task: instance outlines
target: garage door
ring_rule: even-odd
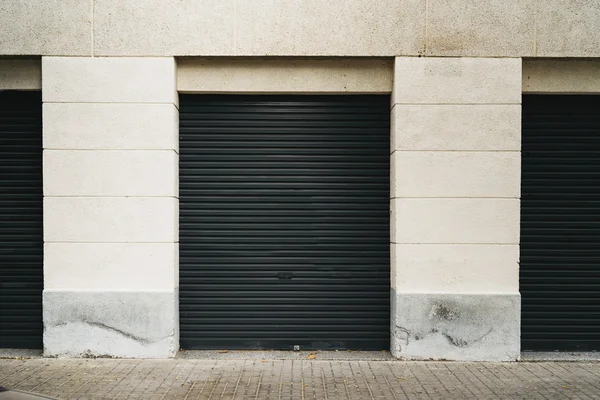
[[[600,350],[600,96],[550,96],[532,95],[523,97],[522,191],[520,289],[522,296],[522,349],[527,350]]]
[[[42,342],[43,235],[42,230],[42,159],[41,96],[39,92],[20,92],[0,91],[0,348],[42,348]]]
[[[389,342],[389,96],[219,96],[181,95],[180,100],[180,310],[181,342],[182,348],[290,349],[297,344],[302,349],[388,349]]]

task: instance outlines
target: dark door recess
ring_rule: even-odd
[[[388,349],[389,342],[389,96],[307,96],[181,95],[180,100],[180,307],[181,347],[190,349],[290,349],[297,344],[302,349]]]
[[[24,92],[0,91],[0,348],[42,348],[42,305],[43,271],[42,193],[42,109],[41,94],[37,92]]]
[[[530,95],[523,97],[521,247],[520,268],[520,288],[522,296],[522,350],[600,350],[600,96],[568,96]]]

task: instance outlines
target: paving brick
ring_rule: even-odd
[[[305,360],[242,360],[178,359],[174,360],[52,359],[35,358],[31,359],[0,359],[0,386],[30,391],[62,399],[250,399],[473,399],[544,399],[563,398],[600,399],[600,362],[472,363],[379,361]]]

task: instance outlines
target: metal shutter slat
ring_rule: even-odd
[[[389,349],[389,96],[278,96],[180,95],[180,321],[181,347],[191,349],[291,349],[295,344],[304,349],[357,349],[378,350]]]
[[[42,224],[42,110],[41,92],[28,92],[0,91],[0,348],[42,348],[43,235]]]
[[[600,96],[572,96],[525,95],[523,99],[522,162],[521,252],[520,261],[520,289],[522,297],[522,349],[544,351],[581,351],[600,350],[600,178]]]

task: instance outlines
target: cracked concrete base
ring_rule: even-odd
[[[44,312],[44,356],[89,357],[158,358],[174,357],[178,349],[178,289],[171,292],[97,292],[75,291],[44,291],[43,298]]]
[[[416,360],[430,359],[439,360],[474,361],[517,361],[520,356],[520,294],[431,294],[397,293],[392,289],[391,298],[391,353],[398,358]]]

